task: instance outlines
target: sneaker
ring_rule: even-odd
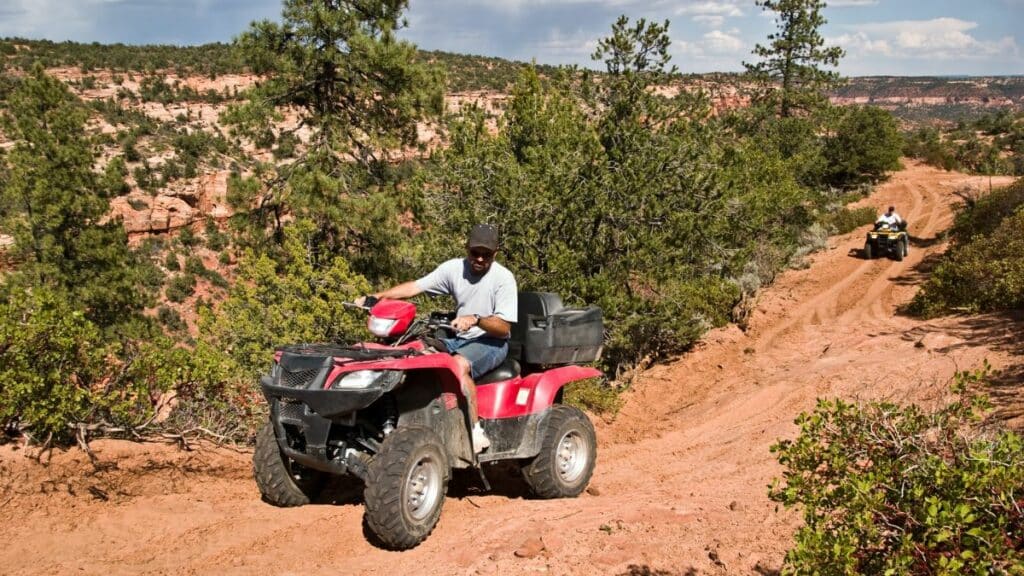
[[[480,453],[490,447],[490,441],[480,424],[479,423],[472,429],[472,440],[474,449],[476,453]]]

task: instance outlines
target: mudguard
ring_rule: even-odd
[[[574,366],[565,366],[538,373],[531,374],[523,378],[515,378],[505,381],[481,385],[477,387],[478,411],[480,417],[486,419],[496,419],[515,418],[538,413],[551,407],[559,391],[568,383],[584,379],[602,377],[602,372],[593,368]]]
[[[378,361],[347,362],[342,364],[336,364],[326,379],[323,386],[328,389],[335,380],[345,373],[361,370],[399,370],[403,371],[424,370],[435,370],[441,383],[443,392],[461,394],[463,384],[458,364],[450,354],[444,353],[435,353],[408,357],[398,360],[390,359]]]

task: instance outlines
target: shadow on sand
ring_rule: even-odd
[[[945,319],[941,324],[926,323],[901,334],[901,339],[921,345],[929,334],[939,334],[949,341],[931,349],[940,354],[951,354],[964,349],[982,346],[998,352],[1006,353],[1014,357],[1014,362],[992,375],[985,391],[994,405],[990,419],[1004,422],[1013,429],[1024,430],[1024,309],[1010,312],[976,315],[965,315]],[[966,366],[961,369],[972,369],[976,367]]]
[[[619,574],[616,576],[695,576],[699,573],[695,568],[691,567],[681,571],[676,571],[664,570],[652,568],[646,565],[630,565],[626,571]]]

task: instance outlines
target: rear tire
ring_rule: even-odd
[[[438,522],[444,502],[450,473],[447,455],[441,439],[433,429],[423,426],[408,426],[396,430],[385,438],[381,450],[369,463],[366,487],[364,491],[366,525],[385,547],[395,550],[411,549],[426,539]]]
[[[282,454],[277,442],[272,424],[268,421],[257,434],[253,462],[254,478],[264,500],[273,505],[281,507],[290,507],[306,505],[319,493],[324,483],[325,475],[317,471],[298,467]]]
[[[864,253],[865,259],[870,260],[874,258],[873,247],[870,242],[866,242],[864,246]]]
[[[542,440],[540,453],[522,467],[523,477],[537,497],[545,499],[573,497],[578,496],[586,487],[593,473],[596,460],[596,435],[592,424],[585,414],[577,408],[556,404],[551,410],[546,432]]]

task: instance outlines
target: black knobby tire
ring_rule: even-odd
[[[870,260],[874,258],[873,247],[869,240],[864,246],[864,251],[865,259]]]
[[[596,460],[596,435],[592,424],[585,414],[577,408],[556,404],[551,410],[545,434],[542,440],[540,453],[522,467],[523,477],[537,497],[546,499],[578,496],[586,487],[593,473]]]
[[[904,256],[908,256],[909,254],[909,237],[904,236],[903,241],[903,252]]]
[[[385,438],[380,452],[369,462],[366,486],[364,492],[366,525],[385,547],[396,550],[406,550],[416,546],[426,539],[438,522],[445,498],[450,472],[447,455],[442,440],[433,429],[422,426],[409,426],[397,429]]]
[[[282,454],[276,440],[272,424],[268,422],[258,431],[253,459],[253,468],[255,481],[265,501],[276,506],[289,507],[306,505],[320,492],[325,480],[325,475],[317,470],[300,469]]]
[[[903,261],[905,255],[904,242],[901,238],[897,243],[895,253],[895,260],[899,262]]]

